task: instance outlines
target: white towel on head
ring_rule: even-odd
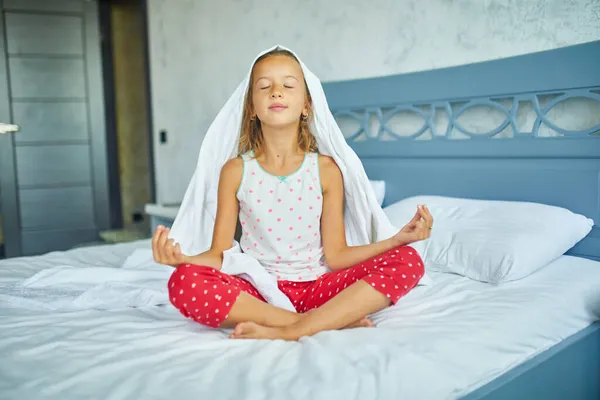
[[[319,153],[330,156],[334,159],[342,173],[345,191],[345,208],[344,212],[345,232],[348,245],[353,246],[362,245],[386,239],[397,233],[398,228],[393,226],[380,206],[360,160],[345,139],[330,110],[320,81],[306,66],[294,52],[282,46],[275,46],[260,53],[253,62],[245,78],[240,84],[221,110],[207,131],[201,147],[196,170],[187,189],[181,206],[170,232],[170,237],[180,244],[182,251],[186,254],[198,254],[210,248],[216,215],[218,182],[221,168],[230,159],[237,156],[238,144],[245,98],[252,69],[257,59],[268,52],[278,49],[290,51],[299,60],[312,100],[313,118],[310,128],[317,141]],[[222,272],[233,273],[241,271],[238,264],[244,257],[248,258],[244,272],[257,280],[261,274],[269,275],[257,261],[242,253],[237,241],[224,258]],[[274,291],[273,288],[257,287],[258,291],[262,293]],[[425,284],[430,280],[426,274],[421,280],[421,284]],[[276,280],[259,279],[271,283],[276,286]],[[278,298],[277,304],[282,305],[287,301]]]
[[[171,230],[170,237],[179,243],[184,254],[198,254],[210,248],[216,215],[218,182],[221,169],[226,162],[237,155],[244,102],[252,69],[257,59],[266,53],[276,49],[290,50],[282,46],[275,46],[260,53],[253,62],[246,76],[220,111],[208,130],[203,141],[197,163],[197,168],[185,193],[183,201]],[[346,206],[344,215],[346,236],[348,245],[361,245],[389,238],[397,232],[379,205],[360,160],[346,141],[333,116],[329,109],[320,80],[312,73],[296,55],[292,52],[300,62],[311,97],[314,116],[310,128],[317,141],[319,153],[330,156],[334,159],[341,171],[344,182]]]

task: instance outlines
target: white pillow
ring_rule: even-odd
[[[380,206],[383,204],[385,196],[385,181],[379,180],[369,180],[373,189],[375,193],[376,198]]]
[[[591,231],[593,224],[592,220],[563,208],[530,202],[493,201],[465,199],[434,196],[417,196],[402,200],[383,209],[394,225],[401,228],[415,215],[417,204],[426,204],[435,220],[430,239],[412,244],[421,255],[427,269],[458,274],[480,281],[498,283],[521,279],[540,269],[563,254],[586,236]]]

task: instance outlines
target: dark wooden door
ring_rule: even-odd
[[[0,136],[0,211],[3,216],[6,256],[32,255],[70,248],[81,243],[96,240],[100,230],[109,228],[109,202],[106,147],[106,135],[100,42],[97,5],[96,1],[76,0],[0,0],[2,15],[0,27],[0,121],[20,125],[19,133]]]

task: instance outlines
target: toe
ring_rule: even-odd
[[[231,337],[234,338],[240,337],[240,335],[242,335],[244,331],[244,323],[242,322],[236,325],[233,332],[231,333]]]
[[[360,322],[360,325],[363,327],[373,327],[374,325],[372,321],[371,320],[367,318],[363,318]]]
[[[248,338],[252,337],[256,329],[256,324],[252,322],[243,322],[238,324],[237,324],[233,334],[235,339],[236,338]]]

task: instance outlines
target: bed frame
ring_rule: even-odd
[[[600,41],[542,52],[451,68],[374,78],[324,83],[324,89],[331,109],[351,145],[361,159],[369,178],[386,182],[385,205],[413,195],[436,195],[495,200],[531,201],[564,207],[593,219],[596,224],[589,235],[566,253],[600,261],[600,118],[595,118],[588,126],[564,127],[561,122],[574,119],[566,103],[592,108],[586,115],[600,116]],[[467,395],[463,399],[600,399],[600,321],[590,326]],[[472,115],[471,125],[480,126],[496,121],[493,126],[476,130],[465,125],[464,117]],[[405,131],[415,125],[414,131]]]

